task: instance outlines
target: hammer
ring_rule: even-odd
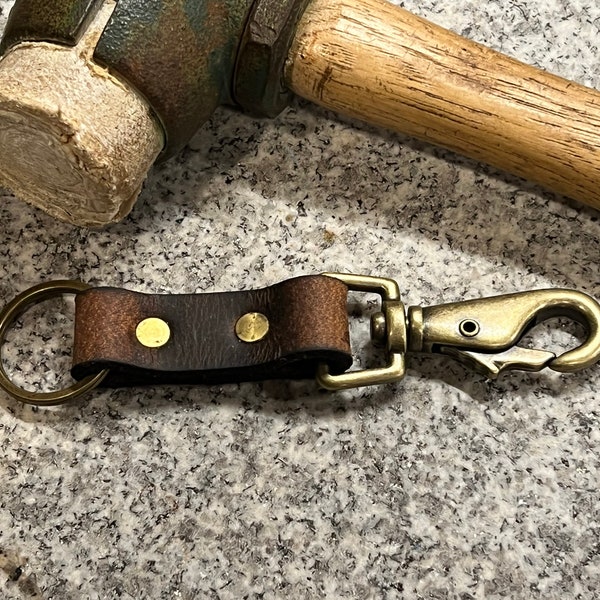
[[[65,221],[84,226],[98,226],[118,221],[128,214],[154,161],[170,158],[181,149],[220,104],[235,105],[255,115],[273,117],[285,108],[294,93],[338,112],[437,144],[530,180],[557,192],[600,209],[600,93],[521,63],[439,27],[383,0],[16,0],[0,48],[0,182],[24,200]]]

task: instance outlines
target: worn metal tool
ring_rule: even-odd
[[[0,362],[0,388],[25,403],[50,406],[72,400],[98,386],[219,383],[273,379],[315,378],[322,388],[335,390],[400,381],[405,375],[405,356],[410,353],[436,353],[453,357],[492,379],[509,370],[538,371],[547,368],[568,374],[591,366],[600,360],[600,304],[584,293],[563,289],[531,291],[422,308],[413,306],[405,310],[396,281],[374,277],[332,273],[291,279],[265,289],[235,292],[176,295],[147,295],[114,288],[92,288],[79,282],[59,281],[39,285],[19,295],[0,312],[0,351],[11,325],[30,306],[64,294],[76,294],[75,328],[72,374],[78,382],[59,392],[30,392],[13,383]],[[353,360],[350,342],[347,297],[349,290],[380,294],[382,307],[372,315],[371,339],[387,351],[387,366],[350,371]],[[582,323],[588,336],[580,346],[558,356],[553,352],[518,346],[527,332],[539,322],[562,315]]]
[[[38,0],[16,0],[0,49],[0,180],[22,198],[60,218],[82,225],[100,225],[120,219],[130,210],[151,164],[159,157],[165,159],[177,152],[221,103],[235,105],[258,115],[273,116],[284,108],[293,92],[346,114],[428,140],[489,163],[597,207],[600,178],[600,94],[501,55],[432,24],[383,0]]]

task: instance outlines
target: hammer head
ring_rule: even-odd
[[[67,222],[88,226],[102,225],[118,220],[128,213],[137,196],[148,171],[162,147],[162,132],[143,100],[118,85],[110,78],[95,74],[71,51],[40,45],[15,50],[4,61],[0,70],[0,180],[20,198]],[[46,75],[30,77],[35,73]]]
[[[0,63],[0,180],[20,198],[63,220],[80,225],[91,226],[103,225],[118,220],[128,213],[139,192],[148,170],[163,147],[162,129],[144,99],[93,61],[93,52],[99,37],[114,8],[114,3],[106,3],[98,11],[75,46],[44,42],[25,42],[12,47]]]
[[[121,220],[129,211],[138,194],[149,169],[160,153],[164,159],[182,147],[218,105],[229,101],[237,48],[252,0],[183,0],[177,3],[158,0],[52,0],[16,0],[0,48],[4,55],[0,63],[0,183],[11,189],[16,196],[39,207],[54,216],[77,225],[98,226]]]

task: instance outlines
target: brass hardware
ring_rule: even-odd
[[[324,275],[337,278],[347,285],[349,290],[376,293],[382,298],[382,311],[371,322],[371,335],[382,344],[386,346],[389,354],[387,366],[380,368],[352,371],[339,375],[331,375],[326,365],[321,365],[316,376],[317,382],[322,388],[334,391],[343,389],[394,382],[402,379],[405,375],[406,329],[406,322],[403,305],[400,301],[400,293],[398,285],[394,280],[368,276],[333,273],[324,273]]]
[[[90,288],[86,284],[76,281],[56,281],[35,286],[19,295],[0,312],[0,352],[9,328],[26,309],[49,299],[67,294],[76,294]],[[11,396],[27,404],[45,406],[52,406],[62,404],[78,397],[97,387],[108,374],[109,370],[102,370],[98,374],[89,376],[64,389],[54,392],[34,392],[28,391],[14,384],[5,372],[0,354],[0,387]]]
[[[470,368],[490,379],[496,379],[502,372],[513,370],[536,372],[543,370],[555,358],[555,354],[547,351],[531,349],[515,346],[503,352],[488,354],[462,350],[450,347],[444,348],[443,353],[449,355]]]
[[[463,337],[475,337],[480,331],[480,326],[478,322],[474,320],[470,319],[466,319],[459,324],[459,331]]]
[[[396,283],[392,280],[360,276],[325,273],[343,281],[352,290],[376,292],[382,296],[382,310],[372,316],[371,323],[371,336],[374,343],[386,347],[391,360],[389,368],[345,373],[339,376],[330,376],[324,366],[318,371],[317,380],[322,387],[331,390],[377,384],[401,379],[405,372],[404,357],[407,352],[422,352],[449,355],[490,378],[496,378],[500,373],[511,370],[538,371],[547,368],[560,372],[573,372],[589,367],[600,360],[600,304],[584,293],[566,289],[555,289],[531,291],[427,307],[411,306],[406,313]],[[530,349],[517,346],[523,336],[536,325],[550,318],[560,316],[568,317],[582,324],[589,335],[582,345],[559,356],[546,350]]]
[[[171,332],[168,323],[161,319],[156,317],[151,317],[143,320],[136,326],[136,339],[144,346],[150,348],[159,348],[165,345],[169,340],[171,336]]]
[[[266,316],[257,312],[250,312],[240,317],[236,323],[235,328],[236,335],[241,341],[249,343],[255,343],[265,338],[269,330],[269,322]]]
[[[322,388],[332,391],[338,391],[344,389],[391,383],[401,380],[405,374],[405,358],[403,354],[391,354],[389,363],[386,367],[347,372],[341,375],[331,375],[326,365],[320,365],[317,374],[317,382]]]
[[[378,347],[385,347],[387,344],[387,333],[386,316],[382,311],[372,314],[370,322],[371,339],[374,345]]]
[[[445,304],[426,308],[412,307],[408,309],[409,331],[409,352],[435,352],[449,355],[476,368],[490,378],[494,378],[504,371],[517,369],[521,370],[538,371],[546,367],[559,372],[574,372],[591,366],[600,359],[600,305],[589,296],[581,292],[564,289],[550,289],[524,292],[474,300]],[[582,345],[559,356],[544,350],[531,350],[519,347],[518,343],[526,333],[536,325],[550,318],[559,316],[568,317],[582,324],[588,332],[588,338]],[[466,322],[477,323],[477,331],[466,337],[463,330]],[[422,325],[416,326],[417,321],[421,321]]]

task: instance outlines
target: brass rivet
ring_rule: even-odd
[[[159,318],[152,317],[143,320],[136,326],[136,336],[138,341],[144,346],[150,348],[158,348],[163,346],[169,341],[171,333],[169,326],[165,321]]]
[[[478,335],[480,331],[480,326],[478,322],[472,319],[464,319],[459,325],[459,330],[462,336],[467,337],[474,337]]]
[[[257,312],[253,312],[245,314],[239,318],[235,326],[235,331],[238,338],[242,341],[250,343],[257,342],[263,339],[267,334],[269,330],[269,322],[266,316]]]

